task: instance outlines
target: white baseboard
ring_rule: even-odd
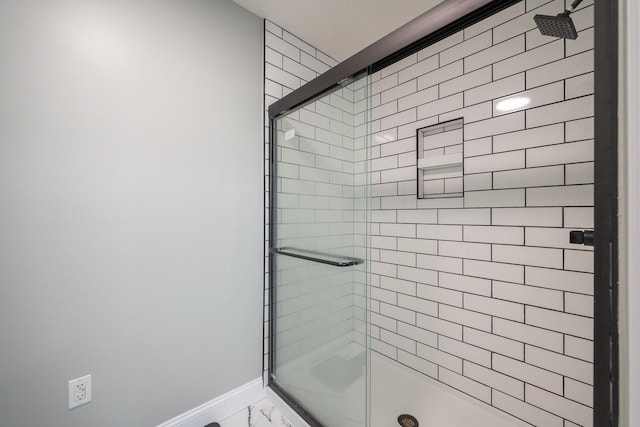
[[[158,427],[202,427],[211,422],[218,422],[228,417],[237,413],[264,398],[265,394],[262,378],[258,378],[212,400],[201,405],[157,426]]]

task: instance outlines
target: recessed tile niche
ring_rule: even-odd
[[[417,181],[418,189],[417,194],[419,199],[463,197],[463,118],[456,119],[417,129]]]

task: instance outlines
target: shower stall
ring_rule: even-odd
[[[311,425],[347,427],[487,426],[598,427],[615,423],[616,390],[615,277],[615,151],[614,70],[607,67],[616,51],[601,48],[612,42],[611,2],[585,1],[571,13],[571,38],[549,37],[536,28],[535,16],[550,18],[571,6],[563,0],[459,1],[448,0],[270,106],[268,369],[269,386]]]

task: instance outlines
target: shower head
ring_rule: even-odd
[[[556,37],[574,40],[578,37],[577,31],[571,18],[563,13],[556,16],[538,15],[534,15],[534,20],[541,34]]]
[[[563,13],[561,13],[556,16],[541,15],[539,14],[534,16],[534,20],[541,34],[556,37],[574,40],[579,36],[572,20],[569,16],[582,1],[583,0],[577,0]]]

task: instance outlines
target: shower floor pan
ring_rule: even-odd
[[[375,352],[371,352],[371,427],[399,427],[398,415],[409,414],[417,418],[420,427],[532,427],[524,422]],[[355,375],[359,370],[349,362],[364,363],[365,358],[360,356],[364,350],[360,345],[350,344],[327,353],[311,362],[291,365],[286,368],[287,388],[304,401],[322,402],[325,427],[363,427],[364,402],[362,397],[365,387],[364,365],[362,365],[362,375]],[[331,367],[336,367],[334,376],[325,371]]]
[[[371,362],[371,427],[386,427],[399,426],[397,419],[400,414],[410,414],[418,420],[420,427],[531,427],[531,425],[509,415],[398,363],[372,351]]]
[[[532,427],[526,423],[454,389],[425,376],[378,353],[371,352],[371,427],[398,427],[398,415],[409,414],[416,417],[421,427]],[[351,375],[356,370],[354,366],[346,365],[336,370],[337,377],[322,372],[329,366],[342,366],[336,360],[343,359],[365,363],[363,358],[352,356],[362,352],[362,346],[349,345],[333,351],[331,355],[311,363],[296,364],[287,368],[287,388],[307,401],[322,402],[325,427],[363,427],[363,395],[365,388],[365,375]]]

